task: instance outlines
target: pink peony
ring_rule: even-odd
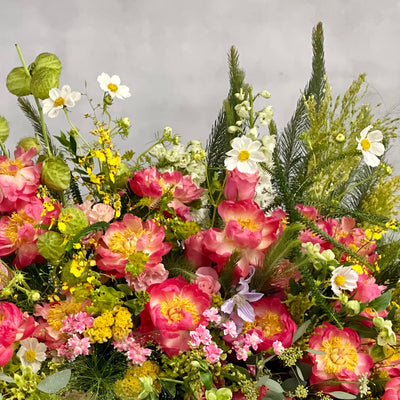
[[[9,362],[13,355],[14,348],[13,346],[14,342],[20,341],[26,338],[32,334],[35,328],[35,322],[32,316],[28,316],[22,313],[20,309],[12,303],[6,302],[2,302],[0,305],[0,366],[3,366]]]
[[[262,340],[262,343],[258,344],[258,348],[262,351],[267,350],[273,347],[273,343],[277,341],[281,342],[282,346],[286,348],[291,346],[293,335],[297,328],[286,307],[278,298],[269,297],[265,297],[255,302],[251,303],[255,313],[255,318],[254,322],[244,322],[242,334],[251,334],[255,331]]]
[[[130,214],[125,214],[123,220],[111,223],[109,227],[99,242],[97,249],[97,266],[104,271],[118,278],[126,276],[125,268],[128,262],[137,255],[144,263],[144,268],[153,266],[159,264],[162,260],[162,256],[170,251],[172,244],[164,242],[164,229],[152,220],[143,221],[139,218]]]
[[[4,156],[0,155],[0,212],[10,213],[21,208],[33,198],[36,194],[37,188],[40,183],[41,169],[41,162],[35,165],[31,158],[35,156],[37,152],[36,148],[32,148],[25,152],[24,148],[20,147],[14,152],[15,158],[14,162]]]
[[[382,397],[382,400],[400,400],[400,377],[394,377],[389,380],[385,385],[385,391]]]
[[[209,296],[200,290],[196,284],[189,284],[181,277],[167,279],[163,283],[150,286],[147,290],[150,295],[150,301],[146,304],[146,308],[140,315],[142,324],[140,328],[148,331],[152,330],[161,334],[156,339],[160,344],[164,351],[170,356],[177,354],[181,351],[189,350],[190,331],[194,331],[205,319],[202,313],[209,308],[210,302]]]
[[[244,200],[252,200],[254,196],[256,187],[260,179],[259,172],[251,173],[244,173],[239,171],[235,168],[234,170],[230,171],[225,184],[224,189],[224,195],[227,200],[235,201]]]
[[[199,199],[204,190],[195,185],[190,176],[184,176],[178,171],[159,173],[154,166],[135,173],[134,178],[129,180],[129,185],[133,192],[139,196],[154,199],[154,205],[164,194],[168,193],[172,195],[173,199],[168,205],[175,210],[178,216],[185,220],[191,220],[192,217],[189,211],[189,203],[195,200]]]
[[[322,351],[324,354],[316,354],[310,353],[309,356],[313,364],[312,369],[312,374],[310,378],[310,384],[319,384],[323,393],[329,393],[333,391],[343,391],[355,394],[359,394],[359,386],[357,382],[362,374],[369,374],[373,364],[372,358],[366,353],[362,352],[361,345],[361,340],[357,332],[351,328],[346,328],[340,329],[325,321],[321,326],[315,329],[314,333],[309,340],[309,347],[315,350]],[[323,382],[331,380],[341,382],[337,384],[330,383],[326,384]]]
[[[369,302],[381,295],[383,290],[387,287],[382,285],[377,285],[375,278],[371,277],[367,274],[359,274],[357,282],[357,288],[354,296],[354,300],[357,300],[363,303]]]
[[[163,267],[165,266],[161,263],[153,265],[151,264],[146,265],[145,269],[138,275],[134,277],[130,274],[126,274],[125,278],[130,288],[137,291],[142,290],[146,290],[150,286],[154,284],[162,282],[168,278],[168,271]]]
[[[36,244],[38,237],[45,231],[37,226],[41,224],[49,224],[52,216],[57,217],[58,208],[51,214],[43,215],[44,210],[42,202],[36,197],[32,197],[30,202],[25,205],[23,209],[19,209],[10,216],[3,216],[0,221],[0,257],[9,255],[15,252],[15,258],[13,262],[17,268],[22,268],[34,262],[39,262],[43,260],[38,251]]]

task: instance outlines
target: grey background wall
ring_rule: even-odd
[[[75,90],[84,91],[85,81],[90,96],[100,101],[102,94],[95,78],[102,72],[120,75],[123,84],[130,86],[132,94],[130,99],[116,102],[113,115],[130,117],[133,127],[131,136],[123,146],[139,152],[153,141],[155,132],[162,132],[164,126],[169,126],[186,140],[197,138],[205,143],[215,118],[228,89],[227,53],[232,44],[239,49],[241,65],[246,71],[247,80],[257,90],[267,89],[272,95],[270,102],[273,106],[278,127],[282,129],[291,116],[300,93],[309,77],[311,68],[311,30],[320,21],[324,22],[326,67],[334,95],[342,93],[359,74],[365,71],[370,88],[367,100],[372,104],[381,103],[380,114],[400,115],[400,1],[396,0],[302,0],[205,0],[201,1],[177,0],[115,0],[71,0],[64,2],[40,0],[0,0],[1,9],[0,38],[0,114],[9,120],[12,135],[6,144],[10,149],[21,138],[31,133],[30,126],[16,105],[16,98],[8,93],[5,84],[7,73],[20,63],[13,44],[18,43],[28,64],[40,53],[47,51],[56,53],[64,64],[60,84],[68,84]],[[75,124],[85,130],[82,115],[90,109],[83,98],[73,110],[72,118]],[[399,140],[389,156],[396,172],[400,174]],[[68,128],[62,114],[48,124],[55,131]]]

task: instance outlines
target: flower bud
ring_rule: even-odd
[[[42,183],[46,185],[50,190],[61,191],[67,189],[69,186],[71,177],[69,168],[65,161],[60,158],[56,157],[49,157],[44,160],[42,166],[41,177]]]
[[[13,94],[19,97],[25,96],[31,94],[31,76],[27,75],[23,67],[16,67],[7,75],[6,84],[8,90]]]
[[[39,292],[35,290],[34,290],[30,292],[29,295],[30,300],[33,300],[31,301],[36,302],[40,300],[41,296]]]
[[[259,95],[267,99],[268,99],[272,96],[271,95],[267,90],[264,90],[260,92]]]
[[[62,256],[65,252],[65,248],[64,237],[60,233],[52,231],[48,231],[39,236],[37,243],[37,247],[39,252],[44,258],[48,260],[52,263],[56,263],[60,261]]]
[[[0,142],[4,143],[7,138],[8,138],[9,132],[9,126],[7,120],[3,117],[0,116]]]
[[[230,133],[236,133],[239,129],[238,127],[234,126],[229,126],[227,130],[229,134]]]
[[[55,54],[49,53],[40,53],[36,58],[34,62],[34,70],[38,70],[42,68],[49,68],[55,70],[59,74],[61,73],[62,65],[59,59]]]
[[[30,148],[35,147],[37,150],[37,154],[40,152],[41,148],[40,144],[37,138],[31,137],[27,137],[20,140],[17,145],[17,148],[21,146],[23,147],[25,151],[28,151]]]
[[[59,85],[59,76],[60,74],[58,70],[50,68],[43,67],[39,69],[37,68],[34,69],[31,81],[31,86],[30,84],[31,91],[34,96],[43,100],[49,98],[49,91],[53,88],[57,88]]]
[[[172,134],[173,132],[171,127],[165,127],[163,131],[163,138],[167,140],[172,138]]]
[[[104,95],[103,102],[105,106],[111,106],[113,103],[113,98],[108,93]]]
[[[360,304],[358,301],[354,300],[351,300],[346,303],[345,308],[347,313],[352,316],[357,315],[360,313]]]

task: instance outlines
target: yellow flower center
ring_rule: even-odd
[[[146,233],[144,230],[139,227],[134,231],[130,229],[127,229],[123,231],[118,231],[113,234],[108,243],[109,248],[112,252],[120,254],[124,257],[128,258],[128,257],[136,252],[136,245],[138,240],[142,235]]]
[[[20,169],[22,169],[24,165],[18,160],[13,161],[9,160],[6,160],[6,161],[0,164],[0,175],[5,175],[14,176],[18,173]],[[17,168],[9,168],[12,166],[17,166]]]
[[[57,107],[64,106],[65,102],[64,98],[60,97],[58,98],[54,101],[54,106]]]
[[[250,155],[250,153],[246,150],[241,150],[238,155],[238,159],[241,161],[245,161],[249,159]]]
[[[335,277],[334,281],[336,285],[340,286],[344,285],[346,281],[344,276],[343,275],[339,275]]]
[[[237,222],[241,225],[242,229],[242,230],[246,228],[252,231],[260,230],[260,226],[253,220],[249,218],[238,218]]]
[[[35,351],[30,349],[25,352],[24,357],[29,363],[32,363],[36,358],[36,353]]]
[[[118,86],[112,83],[109,83],[107,86],[107,87],[111,92],[116,93],[118,90]]]
[[[331,374],[340,372],[344,368],[350,371],[354,371],[358,363],[358,355],[356,349],[351,344],[343,340],[339,337],[335,336],[327,340],[323,341],[321,350],[325,352],[324,358],[325,362],[325,371]]]
[[[368,151],[371,146],[371,144],[369,140],[365,138],[361,140],[361,147],[362,147],[364,151]]]
[[[281,323],[279,315],[270,312],[266,312],[266,314],[261,317],[256,316],[254,322],[244,322],[243,329],[243,334],[245,334],[248,330],[257,328],[262,330],[264,337],[268,338],[282,331]]]
[[[5,230],[5,234],[9,239],[14,246],[17,241],[18,239],[18,230],[28,223],[33,225],[35,223],[34,222],[33,218],[29,217],[24,210],[21,210],[17,212],[19,213],[13,213],[10,218],[6,228]]]
[[[167,320],[169,324],[180,321],[184,317],[184,313],[190,313],[192,317],[194,323],[197,324],[199,320],[199,316],[197,312],[195,304],[188,298],[182,298],[179,296],[175,296],[172,301],[167,301],[161,302],[160,307],[160,311]]]

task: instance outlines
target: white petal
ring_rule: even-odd
[[[368,140],[371,142],[378,142],[382,141],[383,137],[383,136],[382,132],[378,130],[374,130],[374,131],[368,133]]]
[[[122,98],[127,98],[131,96],[131,94],[129,89],[130,88],[124,85],[118,86],[117,97]]]
[[[368,126],[361,131],[360,134],[361,139],[365,138],[367,135],[369,131],[372,127],[372,125],[370,125]]]
[[[119,86],[121,81],[120,82],[120,77],[117,75],[113,75],[112,77],[111,75],[110,82],[112,83],[118,86]]]
[[[102,74],[98,76],[97,80],[100,85],[103,84],[107,85],[110,81],[110,76],[107,74],[103,72]]]
[[[50,88],[49,94],[49,98],[54,101],[60,97],[61,97],[61,93],[59,89],[57,88],[52,88],[51,90]]]
[[[62,107],[53,107],[48,113],[49,118],[54,118],[58,116],[59,112]]]
[[[375,155],[377,156],[381,156],[385,151],[385,148],[383,144],[382,143],[372,142],[369,151]]]
[[[375,155],[369,152],[367,152],[363,151],[363,154],[364,162],[368,165],[372,167],[375,167],[379,165],[380,161]]]
[[[230,171],[236,168],[237,164],[237,159],[232,157],[228,157],[230,158],[226,158],[224,162],[226,168]]]
[[[236,137],[238,138],[234,138],[231,143],[231,147],[239,152],[245,148],[247,148],[246,144],[247,143],[242,140],[246,137]]]
[[[266,160],[265,154],[259,151],[253,151],[255,152],[251,152],[250,157],[253,160],[258,162],[262,162]]]
[[[54,101],[53,101],[50,99],[44,99],[42,105],[43,113],[46,114],[54,107]]]
[[[233,149],[229,151],[225,154],[230,157],[235,157],[237,158],[240,151],[241,150]]]
[[[249,152],[257,151],[260,148],[261,144],[257,139],[256,141],[252,141],[248,146],[247,148]]]

